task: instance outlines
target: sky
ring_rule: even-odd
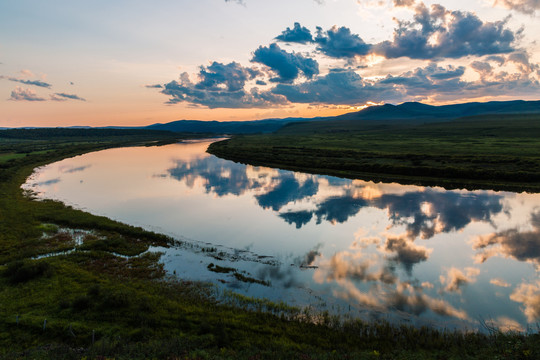
[[[0,127],[45,126],[139,126],[185,119],[229,121],[284,117],[308,117],[337,115],[377,104],[416,101],[436,105],[475,101],[540,100],[540,0],[455,0],[451,1],[389,0],[110,0],[77,1],[57,0],[5,0],[0,2]]]

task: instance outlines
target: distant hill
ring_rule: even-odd
[[[519,114],[540,113],[540,101],[518,101],[490,102],[482,103],[474,102],[461,104],[438,106],[428,105],[416,102],[408,102],[398,105],[387,104],[380,106],[373,106],[357,112],[353,112],[338,116],[332,117],[300,118],[270,119],[247,121],[212,121],[180,120],[163,124],[159,123],[144,127],[147,129],[197,133],[236,134],[270,133],[278,130],[284,126],[302,122],[342,120],[357,121],[386,122],[429,122],[446,121],[454,119],[481,115],[500,114]]]
[[[160,123],[147,126],[146,129],[159,130],[163,130],[177,132],[208,133],[231,134],[242,134],[265,133],[273,132],[279,129],[284,125],[289,123],[303,121],[315,121],[319,119],[325,120],[326,118],[286,118],[282,119],[270,119],[246,121],[211,121],[183,120],[175,121],[163,124]]]
[[[398,105],[387,104],[380,106],[373,106],[357,112],[346,114],[332,118],[338,120],[422,120],[443,121],[465,117],[494,114],[511,114],[540,113],[540,101],[526,101],[519,100],[499,102],[496,101],[483,103],[475,102],[451,105],[435,106],[414,102],[408,102]]]

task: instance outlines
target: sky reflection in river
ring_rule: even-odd
[[[243,165],[220,159],[205,153],[208,140],[160,147],[111,149],[64,160],[40,169],[24,186],[38,192],[40,197],[58,199],[75,206],[128,223],[166,233],[181,239],[229,250],[232,256],[207,256],[185,248],[167,250],[163,258],[168,269],[189,278],[215,281],[245,294],[285,300],[303,306],[315,302],[337,311],[352,308],[356,315],[368,317],[375,316],[448,326],[475,326],[479,318],[490,319],[503,328],[523,329],[540,318],[540,282],[537,277],[540,261],[540,195],[485,191],[451,191],[435,188],[364,182]],[[252,277],[271,282],[271,287],[239,282],[230,275],[212,273],[206,269],[210,262],[223,266],[235,267]],[[235,256],[240,252],[252,254],[251,258]],[[275,259],[266,263],[261,259]]]

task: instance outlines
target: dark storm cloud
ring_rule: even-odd
[[[432,5],[430,10],[423,3],[416,7],[416,11],[413,22],[400,21],[391,41],[385,41],[373,46],[373,52],[386,58],[408,57],[412,59],[459,58],[471,55],[481,56],[492,54],[510,53],[515,50],[514,43],[518,35],[506,27],[507,20],[492,22],[484,22],[473,13],[447,10],[440,5]]]
[[[319,73],[318,63],[314,60],[310,58],[307,58],[300,54],[294,52],[290,53],[280,48],[277,44],[274,43],[267,47],[260,46],[254,53],[254,55],[251,61],[254,62],[260,63],[267,66],[279,76],[271,79],[272,82],[282,82],[287,83],[292,81],[299,77],[300,73],[303,73],[305,77],[310,79]]]
[[[51,100],[55,101],[59,101],[72,100],[86,101],[85,99],[78,96],[74,94],[58,93],[54,93],[56,94],[51,95]]]
[[[283,42],[300,43],[305,43],[312,42],[313,38],[310,30],[305,27],[301,26],[298,22],[295,22],[292,29],[288,27],[283,31],[281,35],[277,36],[275,39]]]
[[[349,28],[345,27],[334,27],[327,31],[323,31],[321,27],[317,27],[317,34],[315,41],[318,45],[317,49],[327,56],[338,58],[351,58],[357,56],[363,56],[368,54],[371,48],[371,45],[367,44],[356,34],[352,34]]]
[[[159,89],[163,88],[163,85],[159,84],[153,84],[149,85],[145,85],[146,88],[159,88]]]

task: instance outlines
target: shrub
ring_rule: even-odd
[[[3,274],[8,280],[12,284],[17,284],[22,283],[38,278],[42,276],[52,276],[52,269],[49,263],[44,261],[19,260],[9,264]]]

